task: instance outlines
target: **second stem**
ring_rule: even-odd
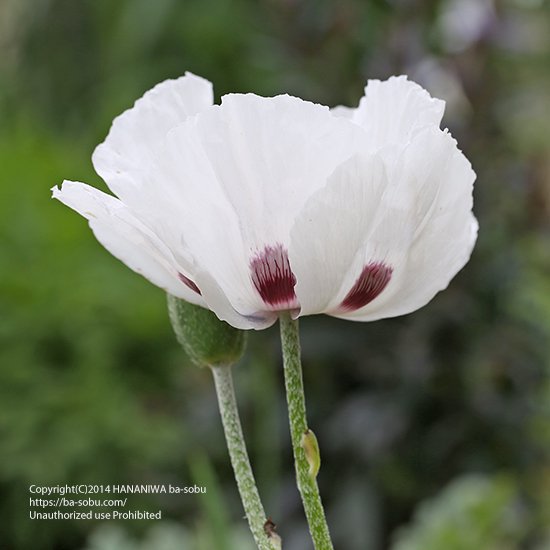
[[[300,493],[313,542],[316,550],[332,550],[333,548],[316,479],[309,472],[309,464],[302,443],[302,438],[308,431],[302,373],[298,321],[291,318],[289,314],[285,313],[280,316],[280,327],[286,391],[291,435],[298,488]]]
[[[266,519],[265,514],[256,485],[245,444],[237,407],[230,366],[212,366],[211,370],[213,374],[226,441],[238,488],[253,537],[259,550],[275,550],[281,547],[274,538],[270,540],[264,530]]]

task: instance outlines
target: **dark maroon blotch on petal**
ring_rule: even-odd
[[[251,277],[254,286],[265,303],[269,306],[276,309],[291,309],[297,307],[297,298],[294,289],[296,283],[296,279],[291,269],[287,251],[280,243],[273,246],[267,246],[250,260]]]
[[[193,291],[200,295],[201,295],[201,292],[197,285],[189,278],[181,273],[178,272],[178,276],[181,281],[189,288]]]
[[[389,282],[393,273],[393,269],[382,262],[373,262],[366,265],[355,283],[342,302],[341,308],[348,311],[354,311],[368,304],[381,294]]]

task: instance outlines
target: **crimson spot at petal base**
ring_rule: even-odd
[[[200,290],[197,286],[192,280],[181,273],[178,272],[178,276],[181,281],[189,288],[198,294],[201,295],[201,291]]]
[[[365,266],[357,280],[342,302],[341,308],[348,311],[354,311],[368,304],[380,295],[390,281],[393,269],[381,262],[374,262]]]
[[[264,250],[251,259],[250,264],[252,282],[263,300],[266,304],[276,310],[291,309],[297,307],[297,299],[294,289],[297,280],[291,270],[287,251],[280,243],[273,246],[266,246]]]

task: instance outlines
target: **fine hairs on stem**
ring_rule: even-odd
[[[248,521],[257,547],[261,550],[281,550],[281,538],[271,529],[266,529],[266,526],[273,526],[272,522],[268,521],[258,492],[248,455],[238,411],[230,366],[212,366],[211,370],[213,374],[222,422],[227,445],[238,488]]]
[[[333,548],[315,475],[310,473],[310,464],[303,445],[303,436],[309,433],[307,422],[301,362],[298,321],[292,319],[288,313],[284,313],[279,317],[286,392],[290,427],[297,482],[313,542],[316,550],[332,550]]]

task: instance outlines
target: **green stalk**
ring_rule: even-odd
[[[257,488],[246,448],[242,428],[239,417],[230,366],[210,366],[213,374],[220,412],[228,449],[239,492],[250,528],[257,546],[261,550],[281,550],[280,538],[274,532],[269,538],[264,529],[267,519]]]
[[[303,442],[304,435],[307,439],[310,433],[307,423],[300,352],[299,329],[297,320],[293,320],[287,312],[280,315],[280,328],[289,419],[297,482],[313,542],[316,550],[332,550],[333,548],[315,475],[310,473],[310,465]]]

